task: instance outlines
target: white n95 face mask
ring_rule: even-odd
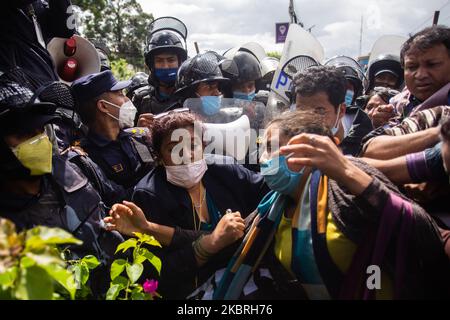
[[[191,188],[201,181],[207,169],[207,165],[205,159],[201,159],[201,160],[187,164],[183,165],[169,166],[165,166],[166,171],[167,181],[177,186],[187,189]]]
[[[105,100],[101,100],[101,101],[113,106],[117,108],[119,108],[119,118],[117,118],[109,113],[107,114],[110,116],[115,119],[119,121],[119,127],[122,129],[132,127],[134,126],[134,122],[137,111],[137,110],[132,101],[130,100],[119,106],[115,104]]]

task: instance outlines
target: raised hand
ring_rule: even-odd
[[[242,218],[240,212],[234,212],[232,213],[228,213],[223,216],[210,236],[204,238],[205,242],[204,244],[206,249],[211,253],[215,253],[221,250],[244,236],[245,222]]]
[[[357,167],[346,157],[342,153],[329,137],[310,134],[301,134],[291,138],[287,145],[280,148],[280,154],[284,155],[293,154],[287,161],[289,168],[293,171],[299,171],[305,166],[319,169],[323,173],[330,178],[345,186],[355,195],[362,193],[372,181],[372,178],[363,171]]]
[[[107,226],[107,230],[115,230],[125,235],[133,236],[133,232],[145,233],[146,228],[149,223],[146,218],[142,210],[132,202],[123,201],[123,204],[114,204],[109,212],[110,216],[103,219]]]
[[[154,118],[154,115],[150,113],[144,113],[146,114],[141,114],[138,119],[137,126],[140,127],[147,127],[147,128],[152,126]]]

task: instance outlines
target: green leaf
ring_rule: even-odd
[[[141,292],[138,292],[133,290],[132,294],[131,295],[131,299],[134,300],[144,300],[145,296],[145,294]]]
[[[124,270],[127,264],[128,264],[126,260],[122,259],[117,259],[112,263],[111,268],[110,274],[111,276],[111,280],[113,280],[121,274]]]
[[[147,234],[144,234],[137,232],[132,233],[135,235],[140,242],[153,246],[163,247],[161,245],[154,237]]]
[[[146,259],[146,257],[142,255],[138,254],[137,254],[134,261],[136,263],[140,263],[142,264]]]
[[[71,272],[73,275],[75,283],[77,289],[81,289],[87,282],[89,278],[90,273],[89,269],[85,263],[80,263],[70,267]]]
[[[141,284],[137,283],[131,285],[129,286],[133,288],[133,291],[139,292],[143,292],[143,286]]]
[[[15,295],[17,299],[26,300],[48,300],[52,299],[53,295],[53,280],[43,268],[35,266],[30,267],[22,270],[22,273],[19,284],[16,290]]]
[[[52,254],[47,251],[39,254],[36,254],[31,252],[27,252],[25,256],[30,259],[34,261],[38,266],[40,266],[44,267],[50,265],[56,265],[65,266],[65,262],[60,258],[60,256]]]
[[[11,287],[14,283],[14,282],[17,277],[18,272],[18,268],[17,267],[14,267],[7,269],[5,272],[0,274],[0,286]]]
[[[13,300],[12,292],[11,288],[5,289],[0,286],[0,300]]]
[[[115,253],[117,254],[118,252],[122,251],[124,252],[130,248],[132,248],[136,247],[137,243],[137,239],[133,238],[129,239],[130,240],[125,241],[118,245]]]
[[[81,261],[85,263],[86,263],[87,267],[92,270],[96,268],[96,267],[100,265],[100,263],[98,259],[95,256],[91,255],[86,255]]]
[[[112,284],[119,285],[121,289],[125,289],[127,287],[128,283],[128,279],[122,276],[118,276],[110,283]]]
[[[89,297],[92,297],[92,293],[90,288],[86,286],[83,286],[79,289],[77,289],[76,294],[76,300],[83,300]]]
[[[154,300],[153,297],[153,295],[149,294],[145,294],[144,300],[148,301],[149,300]]]
[[[82,273],[81,271],[82,278],[81,276],[82,283],[83,285],[86,284],[89,278],[90,273],[89,268],[87,265],[82,263],[81,266]]]
[[[78,245],[82,244],[82,241],[75,238],[73,235],[66,231],[58,228],[52,228],[41,226],[39,226],[27,231],[27,237],[25,251],[29,251],[38,250],[43,248],[47,245],[51,245],[74,244]]]
[[[44,267],[44,268],[51,277],[67,290],[70,295],[71,299],[74,300],[77,287],[76,284],[75,279],[72,273],[68,270],[58,265],[48,265]]]
[[[116,299],[119,294],[121,290],[121,287],[119,285],[115,284],[116,285],[112,285],[108,290],[106,294],[106,300],[116,300]]]
[[[28,268],[36,264],[35,260],[27,256],[25,256],[21,258],[20,263],[20,268]]]
[[[160,275],[162,264],[161,259],[156,256],[147,249],[145,248],[141,248],[139,254],[139,259],[136,260],[141,260],[142,258],[140,257],[143,257],[149,261],[155,268],[158,272]]]
[[[131,282],[131,283],[135,283],[139,278],[142,274],[143,270],[144,269],[142,264],[138,263],[134,263],[134,264],[126,266],[126,272]]]
[[[74,276],[75,282],[78,288],[80,288],[82,286],[81,283],[81,267],[78,263],[77,265],[70,266],[69,269],[73,274]]]

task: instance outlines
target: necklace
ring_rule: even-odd
[[[205,202],[206,192],[205,193],[204,191],[203,196],[201,200],[199,205],[195,205],[194,201],[193,204],[193,205],[196,209],[200,209],[202,207],[204,200]],[[201,194],[202,190],[200,190],[200,196],[201,198]]]
[[[201,226],[201,218],[200,220],[201,213],[201,209],[203,205],[204,201],[206,197],[206,192],[203,188],[202,184],[200,184],[200,197],[201,199],[199,205],[195,205],[195,203],[193,197],[191,196],[190,195],[193,209],[193,218],[194,230],[199,231]],[[197,223],[197,218],[198,220],[198,226]],[[202,194],[202,190],[203,192],[203,197]],[[198,218],[196,217],[197,215],[198,217]]]
[[[193,197],[190,194],[192,205],[193,219],[194,229],[195,231],[199,231],[201,226],[201,217],[200,219],[201,213],[201,209],[205,199],[206,195],[206,190],[204,190],[203,186],[200,182],[200,192],[199,190],[200,196],[200,203],[199,205],[195,205]],[[198,276],[196,275],[194,279],[194,288],[198,288]],[[202,195],[202,189],[203,191],[203,198]],[[198,226],[197,223],[197,218],[198,220]]]

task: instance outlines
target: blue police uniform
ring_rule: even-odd
[[[117,139],[113,141],[91,131],[86,138],[82,140],[81,147],[88,153],[90,157],[104,172],[109,179],[126,188],[134,187],[145,174],[147,174],[152,167],[153,163],[150,153],[146,145],[139,141],[130,134],[121,130]]]
[[[120,130],[118,137],[114,140],[109,139],[97,132],[90,130],[87,137],[81,141],[81,146],[87,152],[89,156],[104,172],[108,178],[125,188],[133,188],[141,178],[153,168],[153,160],[146,144],[130,134]],[[73,82],[72,87],[77,103],[82,104],[92,100],[104,93],[121,90],[128,87],[132,81],[117,81],[114,77],[111,71],[107,70],[99,73],[93,74],[80,78]]]
[[[0,198],[0,216],[11,220],[19,230],[31,228],[40,225],[61,228],[71,233],[77,238],[83,241],[82,246],[74,246],[70,248],[71,259],[78,259],[90,254],[95,255],[101,263],[96,272],[91,284],[92,292],[96,295],[106,292],[109,278],[104,276],[109,273],[109,267],[114,257],[115,249],[124,239],[117,231],[105,231],[103,220],[105,216],[105,210],[99,195],[78,167],[63,156],[53,155],[53,174],[42,176],[40,193],[35,196],[18,195],[13,193],[3,192]]]
[[[75,164],[79,168],[99,194],[106,205],[111,207],[113,204],[122,202],[124,200],[130,200],[132,194],[133,188],[125,188],[106,177],[106,175],[100,167],[90,158],[83,152],[76,148],[72,148],[65,155],[69,161]]]

